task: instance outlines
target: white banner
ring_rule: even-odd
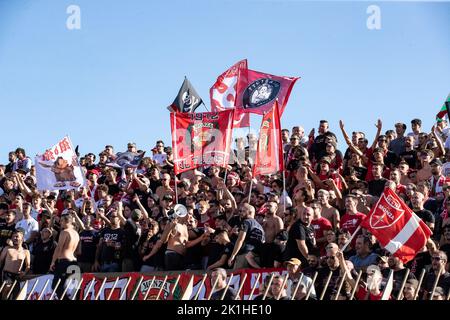
[[[48,274],[46,275],[40,276],[21,283],[21,291],[26,295],[22,295],[21,300],[26,300],[29,295],[29,300],[38,300],[40,296],[42,298],[39,300],[49,300],[54,290],[51,287],[53,279],[53,274]],[[73,294],[76,290],[78,286],[79,282],[77,279],[68,278],[67,282],[65,283],[69,285],[66,292],[66,297],[71,299]],[[52,299],[57,301],[56,293]],[[26,283],[26,289],[23,288]]]
[[[38,190],[58,190],[77,189],[81,186],[86,186],[86,181],[79,164],[78,160],[71,142],[68,136],[66,136],[59,142],[49,149],[42,155],[37,155],[35,159],[37,186]]]

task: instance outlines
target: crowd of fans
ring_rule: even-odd
[[[354,286],[360,286],[354,295],[359,299],[380,299],[391,269],[394,277],[394,287],[391,297],[428,299],[434,291],[433,299],[446,299],[450,289],[450,276],[447,258],[450,250],[450,131],[445,120],[437,122],[430,133],[424,132],[419,119],[413,119],[409,134],[405,123],[396,123],[393,130],[384,130],[380,119],[375,126],[376,134],[370,145],[363,132],[355,131],[349,136],[342,121],[338,124],[345,139],[346,150],[339,150],[336,135],[330,131],[328,121],[320,121],[317,136],[313,128],[308,136],[300,126],[282,130],[285,170],[285,182],[281,173],[268,176],[252,177],[252,166],[257,144],[257,135],[250,134],[245,138],[237,138],[229,168],[205,167],[179,174],[175,182],[172,148],[157,140],[150,157],[144,157],[137,168],[129,167],[122,170],[109,165],[115,161],[116,155],[113,147],[108,145],[97,155],[90,152],[79,159],[89,185],[74,190],[37,192],[35,168],[22,147],[9,153],[9,163],[0,167],[0,267],[2,271],[2,282],[20,278],[27,274],[45,274],[53,271],[54,255],[62,228],[72,222],[79,235],[76,257],[82,272],[115,272],[175,270],[215,270],[217,276],[223,273],[221,268],[234,270],[244,268],[288,268],[288,281],[279,276],[272,279],[267,297],[288,298],[294,294],[297,300],[305,297],[312,278],[316,278],[310,295],[314,298],[322,294],[324,299],[349,299]],[[432,238],[417,256],[406,264],[382,248],[371,234],[362,229],[345,249],[341,250],[387,186],[392,188],[433,231]],[[189,211],[185,217],[176,217],[172,211],[177,199]],[[135,143],[128,143],[127,152],[141,154]],[[422,286],[417,288],[422,270],[426,270]],[[399,291],[406,274],[408,280],[400,297]],[[360,269],[363,273],[361,285],[355,281]],[[301,284],[297,292],[293,289],[300,280]]]

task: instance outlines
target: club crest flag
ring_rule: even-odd
[[[287,104],[291,92],[294,85],[299,78],[297,77],[293,77],[277,76],[256,71],[248,69],[246,74],[245,85],[242,82],[239,87],[237,98],[236,108],[244,110],[242,112],[254,113],[263,115],[263,114],[271,109],[275,101],[278,100],[279,106],[279,114],[282,115]]]
[[[211,111],[216,112],[236,108],[237,97],[238,93],[246,83],[247,72],[248,68],[246,59],[245,59],[238,62],[220,75],[214,84],[210,89]],[[240,112],[235,112],[234,117],[234,128],[245,127],[250,127],[250,118],[248,114]]]
[[[361,222],[361,226],[373,234],[384,248],[399,258],[405,263],[413,259],[418,252],[425,246],[432,233],[428,227],[402,200],[396,193],[389,188],[386,188],[377,203],[372,209],[365,219]]]
[[[185,76],[185,78],[176,98],[174,100],[171,106],[167,108],[172,112],[194,112],[197,108],[202,102],[201,98],[192,85],[189,80]]]
[[[171,113],[172,144],[173,148],[175,171],[176,174],[206,165],[214,165],[224,167],[228,165],[231,143],[234,113],[234,109],[217,112],[193,113]]]
[[[83,174],[73,147],[69,137],[67,136],[60,141],[41,155],[37,155],[35,159],[37,186],[38,190],[59,190],[76,189],[87,184]]]
[[[253,168],[253,176],[272,174],[283,170],[283,155],[281,133],[281,127],[277,101],[276,100],[271,110],[263,116],[261,127],[260,126],[259,138],[257,146],[257,151]]]

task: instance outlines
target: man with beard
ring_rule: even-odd
[[[242,223],[239,228],[239,233],[232,253],[228,261],[228,265],[236,270],[248,266],[248,263],[246,259],[246,254],[250,251],[254,250],[256,247],[260,247],[265,241],[265,235],[263,227],[255,220],[255,208],[248,204],[243,204],[240,209],[240,214]]]
[[[435,218],[432,212],[424,208],[424,196],[422,192],[416,191],[413,195],[411,199],[411,201],[414,213],[421,219],[425,222],[432,232],[434,230],[435,220]]]
[[[405,138],[404,136],[405,145],[405,149],[399,156],[402,161],[406,161],[411,169],[416,169],[418,164],[418,154],[416,150],[414,148],[414,137],[412,136],[406,136]]]
[[[423,299],[428,300],[431,293],[434,285],[436,281],[436,276],[437,278],[439,274],[439,280],[436,286],[443,288],[445,294],[447,297],[450,287],[450,273],[445,270],[445,267],[448,260],[447,255],[442,251],[435,251],[432,255],[432,266],[430,271],[426,275],[424,281],[424,286]]]
[[[3,300],[12,288],[13,292],[10,298],[15,299],[20,289],[19,282],[25,274],[27,274],[30,269],[30,252],[26,249],[23,248],[24,232],[20,229],[12,233],[12,246],[5,248],[0,255],[0,267],[2,271],[1,280],[2,285],[5,284],[3,291],[1,293]]]
[[[316,248],[316,242],[314,229],[310,222],[312,222],[314,213],[312,208],[306,207],[304,211],[300,214],[300,218],[296,221],[294,223],[289,230],[289,233],[287,245],[287,258],[298,258],[302,263],[305,267],[308,266],[307,258],[310,251]]]
[[[336,135],[329,130],[329,124],[327,120],[320,120],[319,128],[318,129],[319,135],[314,138],[314,129],[310,132],[309,137],[311,141],[313,138],[313,144],[311,145],[310,156],[311,160],[315,159],[317,161],[326,155],[326,137],[333,137],[336,142],[337,140]]]
[[[407,272],[407,270],[404,265],[401,259],[391,254],[390,254],[388,258],[388,264],[389,268],[383,269],[382,272],[384,278],[387,279],[391,270],[393,270],[393,285],[392,294],[395,298],[397,297]],[[407,280],[416,279],[413,273],[409,273]]]
[[[321,295],[324,289],[326,289],[323,300],[330,300],[333,294],[333,289],[337,289],[340,276],[340,265],[341,263],[338,258],[337,254],[339,250],[337,245],[333,243],[326,245],[326,265],[318,270],[318,274],[316,284],[316,291],[318,295]],[[327,287],[325,288],[327,281],[331,272],[332,275],[329,282]]]

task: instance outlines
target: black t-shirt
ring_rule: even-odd
[[[287,249],[289,258],[297,258],[301,260],[303,266],[308,266],[307,260],[302,254],[298,248],[297,240],[304,240],[309,252],[315,247],[315,234],[314,229],[312,225],[308,226],[304,225],[299,218],[291,227],[288,234]]]
[[[160,186],[162,186],[162,182],[160,180],[156,180],[150,179],[150,188],[154,194],[155,192],[156,194],[156,189]]]
[[[259,257],[260,261],[259,265],[263,268],[273,268],[274,266],[274,261],[283,262],[284,258],[282,255],[283,253],[283,246],[279,244],[273,242],[271,243],[265,243],[261,246],[259,248],[255,248],[254,253]]]
[[[418,161],[417,152],[416,150],[412,150],[410,151],[406,151],[401,153],[399,157],[400,160],[403,160],[407,162],[411,170],[412,169],[416,169],[417,163]]]
[[[408,262],[405,266],[405,267],[410,268],[411,272],[417,277],[419,277],[422,271],[426,266],[431,264],[431,257],[428,251],[424,251],[417,254],[412,261]]]
[[[77,258],[79,262],[90,263],[95,263],[95,257],[97,245],[99,241],[99,231],[95,230],[83,230],[80,234],[81,255]]]
[[[256,247],[261,245],[265,240],[265,235],[264,230],[260,224],[254,219],[245,219],[242,223],[239,229],[240,233],[242,231],[246,232],[244,243],[241,249],[238,254],[243,254],[253,250]]]
[[[235,300],[237,292],[232,288],[230,287],[228,288],[223,300]],[[222,289],[213,293],[210,300],[221,300],[221,298],[224,292],[225,288]]]
[[[240,225],[241,224],[241,220],[239,216],[237,215],[232,216],[228,221],[228,225],[229,224],[231,228],[233,228]]]
[[[391,163],[393,165],[396,165],[398,161],[397,159],[397,155],[393,152],[391,151],[387,151],[386,156],[385,154],[383,161],[384,159],[384,164],[389,168],[391,167]]]
[[[350,167],[346,167],[346,168],[343,173],[344,173],[344,176],[349,176],[350,174],[350,168],[353,168],[355,172],[355,176],[359,179],[364,181],[366,177],[368,170],[366,167],[361,166],[361,167],[352,166]]]
[[[446,272],[440,276],[439,279],[437,286],[442,288],[444,291],[445,296],[444,297],[445,299],[448,294],[450,287],[450,272]],[[426,275],[424,280],[425,284],[424,289],[429,293],[431,292],[434,284],[436,280],[436,276],[434,272],[435,271],[431,269]]]
[[[4,219],[0,219],[0,247],[4,247],[6,245],[6,241],[11,237],[15,229],[15,223],[12,223],[14,224],[8,226],[5,220]]]
[[[103,241],[101,252],[101,257],[100,255],[101,262],[108,263],[115,262],[119,262],[122,257],[121,253],[125,236],[125,232],[120,228],[114,230],[108,227],[104,229],[100,232],[100,237]],[[120,243],[120,249],[113,244]],[[113,243],[109,246],[105,243],[109,241]]]
[[[414,211],[416,215],[426,223],[433,223],[435,222],[435,218],[431,211],[425,209],[418,211]]]
[[[138,227],[135,222],[134,224],[128,220],[124,226],[125,237],[124,240],[124,248],[123,252],[125,258],[137,258],[138,254],[138,247],[137,247],[140,236],[138,232]]]
[[[211,242],[207,244],[206,250],[208,254],[208,261],[207,265],[209,266],[219,261],[224,254],[228,256],[229,257],[230,256],[232,252],[234,247],[232,243],[227,243],[229,244],[223,245],[215,242]]]
[[[392,296],[396,298],[397,297],[401,287],[403,281],[406,275],[407,269],[408,268],[404,268],[393,272],[393,287],[391,295]],[[391,270],[390,268],[386,268],[382,270],[381,271],[384,279],[382,285],[382,289],[384,289]],[[416,279],[415,275],[411,273],[409,273],[408,278],[409,279],[407,280]]]
[[[447,255],[447,257],[450,257],[450,244],[445,244],[441,246],[440,246],[439,250],[444,251]]]
[[[386,183],[388,180],[384,178],[382,178],[378,180],[372,180],[368,182],[368,193],[373,196],[380,197],[384,190]]]
[[[318,273],[317,280],[315,286],[317,296],[320,297],[328,279],[331,270],[328,266],[318,269]],[[332,271],[332,275],[327,288],[323,300],[330,300],[333,294],[333,290],[338,288],[339,284],[340,276],[340,267]]]
[[[200,243],[199,243],[194,246],[191,247],[186,250],[185,261],[186,268],[194,270],[201,269],[201,264],[203,256],[204,251],[203,253],[204,247],[200,245],[202,244]],[[196,236],[197,237],[191,239],[189,240],[193,240],[200,236],[204,233],[204,229],[202,228],[196,228],[191,230]]]
[[[57,244],[51,239],[45,243],[41,241],[43,240],[38,240],[38,242],[34,244],[32,252],[34,256],[33,264],[32,266],[33,274],[46,274],[49,270],[51,263],[54,251]]]
[[[310,159],[314,159],[318,160],[322,158],[322,157],[326,155],[326,145],[325,141],[326,137],[333,137],[337,140],[335,134],[330,131],[329,131],[324,134],[318,135],[314,140],[314,142],[311,147],[310,154]]]
[[[143,250],[143,255],[146,255],[150,253],[157,242],[161,237],[161,235],[159,232],[158,234],[153,236],[148,240],[147,241],[147,236],[148,230],[140,239],[139,243],[139,247]],[[148,259],[144,261],[143,262],[144,265],[156,267],[157,266],[163,266],[164,256],[164,252],[163,248],[159,248],[161,249],[154,255]],[[161,252],[163,253],[161,256]]]
[[[437,199],[432,198],[428,198],[426,202],[425,200],[424,206],[424,209],[430,210],[432,214],[436,214],[438,212],[440,205],[441,207],[442,202],[435,200]]]

